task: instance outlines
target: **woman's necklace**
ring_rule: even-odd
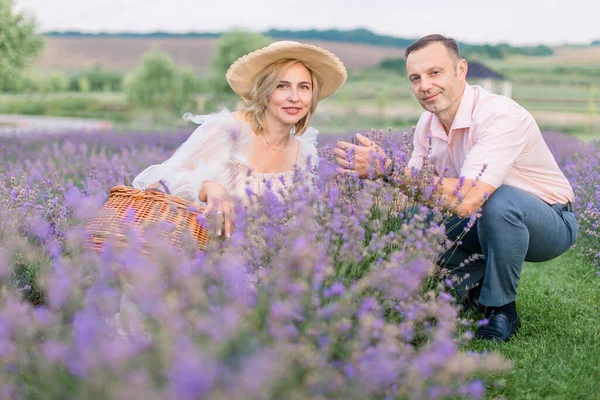
[[[284,149],[278,149],[271,145],[266,138],[264,134],[261,134],[261,138],[262,137],[264,142],[274,151],[279,152],[284,152],[289,142],[289,136],[286,143],[283,148]]]

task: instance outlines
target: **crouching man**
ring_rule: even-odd
[[[416,98],[425,110],[417,124],[414,139],[414,150],[405,171],[400,175],[410,179],[411,171],[420,169],[426,160],[439,176],[444,175],[439,192],[456,217],[446,224],[449,239],[459,241],[441,257],[445,265],[461,282],[456,289],[462,301],[478,302],[486,308],[487,325],[479,328],[475,335],[480,339],[506,341],[520,328],[520,321],[515,302],[523,261],[541,262],[555,258],[570,248],[576,240],[578,225],[572,207],[574,193],[546,144],[534,119],[528,111],[508,97],[492,94],[478,86],[471,86],[466,82],[467,62],[460,57],[457,41],[436,34],[423,37],[408,47],[405,53],[408,78]],[[359,146],[340,141],[335,151],[341,172],[357,174],[366,179],[385,153],[359,133]],[[481,215],[471,230],[465,235],[463,229],[469,220],[468,215],[481,208]],[[384,166],[377,168],[380,177],[394,173],[394,160],[384,159]],[[462,264],[474,254],[484,254],[477,261]],[[348,154],[354,155],[352,160],[347,159]]]

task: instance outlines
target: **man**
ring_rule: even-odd
[[[444,175],[438,194],[457,216],[447,227],[457,226],[446,234],[456,245],[442,256],[443,261],[463,282],[457,286],[457,294],[463,299],[478,300],[480,304],[487,307],[488,324],[479,328],[475,336],[482,339],[506,341],[521,327],[516,307],[516,292],[523,261],[545,261],[559,256],[575,243],[578,227],[571,205],[574,200],[572,188],[560,170],[542,137],[539,129],[531,114],[510,98],[492,94],[477,86],[466,83],[467,62],[461,58],[456,40],[435,34],[423,37],[408,47],[405,53],[407,72],[415,97],[425,110],[417,123],[414,139],[414,150],[403,175],[409,180],[411,171],[421,169],[426,158],[438,176]],[[394,160],[385,160],[384,167],[376,169],[385,153],[362,135],[356,134],[361,147],[339,141],[335,152],[341,172],[357,174],[364,179],[375,169],[380,177],[394,171]],[[464,235],[463,229],[469,221],[467,217],[481,208],[481,214],[473,228]],[[484,254],[477,261],[460,264],[474,254]],[[347,154],[353,154],[353,160],[347,161]],[[466,287],[480,286],[468,292]]]

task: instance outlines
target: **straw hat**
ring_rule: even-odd
[[[276,61],[288,59],[296,59],[305,63],[317,72],[321,76],[320,98],[323,99],[333,94],[343,85],[347,78],[347,72],[342,62],[337,57],[327,50],[313,45],[303,44],[292,41],[277,41],[268,46],[250,53],[236,60],[230,67],[226,75],[227,80],[232,89],[244,99],[248,98],[250,87],[257,75],[266,67]]]

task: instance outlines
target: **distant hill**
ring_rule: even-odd
[[[175,33],[158,31],[147,33],[123,32],[115,32],[111,33],[107,32],[103,32],[93,33],[77,31],[49,31],[42,34],[47,37],[66,37],[79,38],[83,37],[88,38],[98,37],[99,38],[216,38],[220,37],[223,33],[203,32]]]
[[[600,39],[598,40],[594,40],[591,44],[591,46],[600,46]]]
[[[376,34],[366,29],[359,29],[343,31],[335,29],[325,30],[302,30],[300,31],[272,29],[262,33],[274,39],[317,40],[337,42],[356,43],[381,46],[405,48],[417,39],[408,39]],[[121,32],[110,33],[106,32],[92,33],[76,31],[51,31],[43,34],[48,37],[99,37],[132,38],[217,38],[223,34],[220,32],[200,32],[172,33],[159,31],[147,33]]]
[[[137,67],[141,61],[145,53],[153,49],[157,49],[168,54],[177,64],[189,66],[198,73],[206,73],[210,71],[210,61],[214,53],[218,39],[211,37],[154,37],[148,36],[140,37],[136,36],[130,37],[82,35],[75,36],[46,36],[46,44],[36,64],[41,69],[58,69],[77,70],[83,68],[89,68],[98,64],[108,69],[125,71]],[[337,55],[349,69],[353,69],[377,66],[384,58],[397,58],[402,57],[404,49],[396,47],[377,46],[355,43],[334,42],[319,40],[301,40],[307,43],[323,47]]]
[[[313,40],[322,40],[338,42],[359,43],[380,46],[406,48],[418,38],[402,38],[376,34],[366,29],[359,29],[344,31],[335,29],[325,30],[307,30],[303,31],[283,30],[277,30],[274,29],[264,32],[264,34],[273,38],[280,39]]]
[[[336,29],[322,30],[282,30],[272,29],[262,33],[274,39],[285,39],[294,40],[338,42],[405,49],[417,38],[404,38],[378,34],[363,28],[351,30],[340,30]],[[494,45],[475,45],[459,42],[459,47],[464,56],[482,56],[487,58],[502,59],[507,55],[516,54],[531,56],[547,56],[555,54],[553,49],[544,45],[516,47],[505,43]],[[76,31],[68,31],[64,32],[52,31],[44,34],[48,37],[68,37],[129,38],[164,39],[179,38],[185,39],[204,38],[217,38],[223,33],[215,32],[198,32],[176,33],[163,32],[139,33],[124,32],[112,33],[88,33]]]

